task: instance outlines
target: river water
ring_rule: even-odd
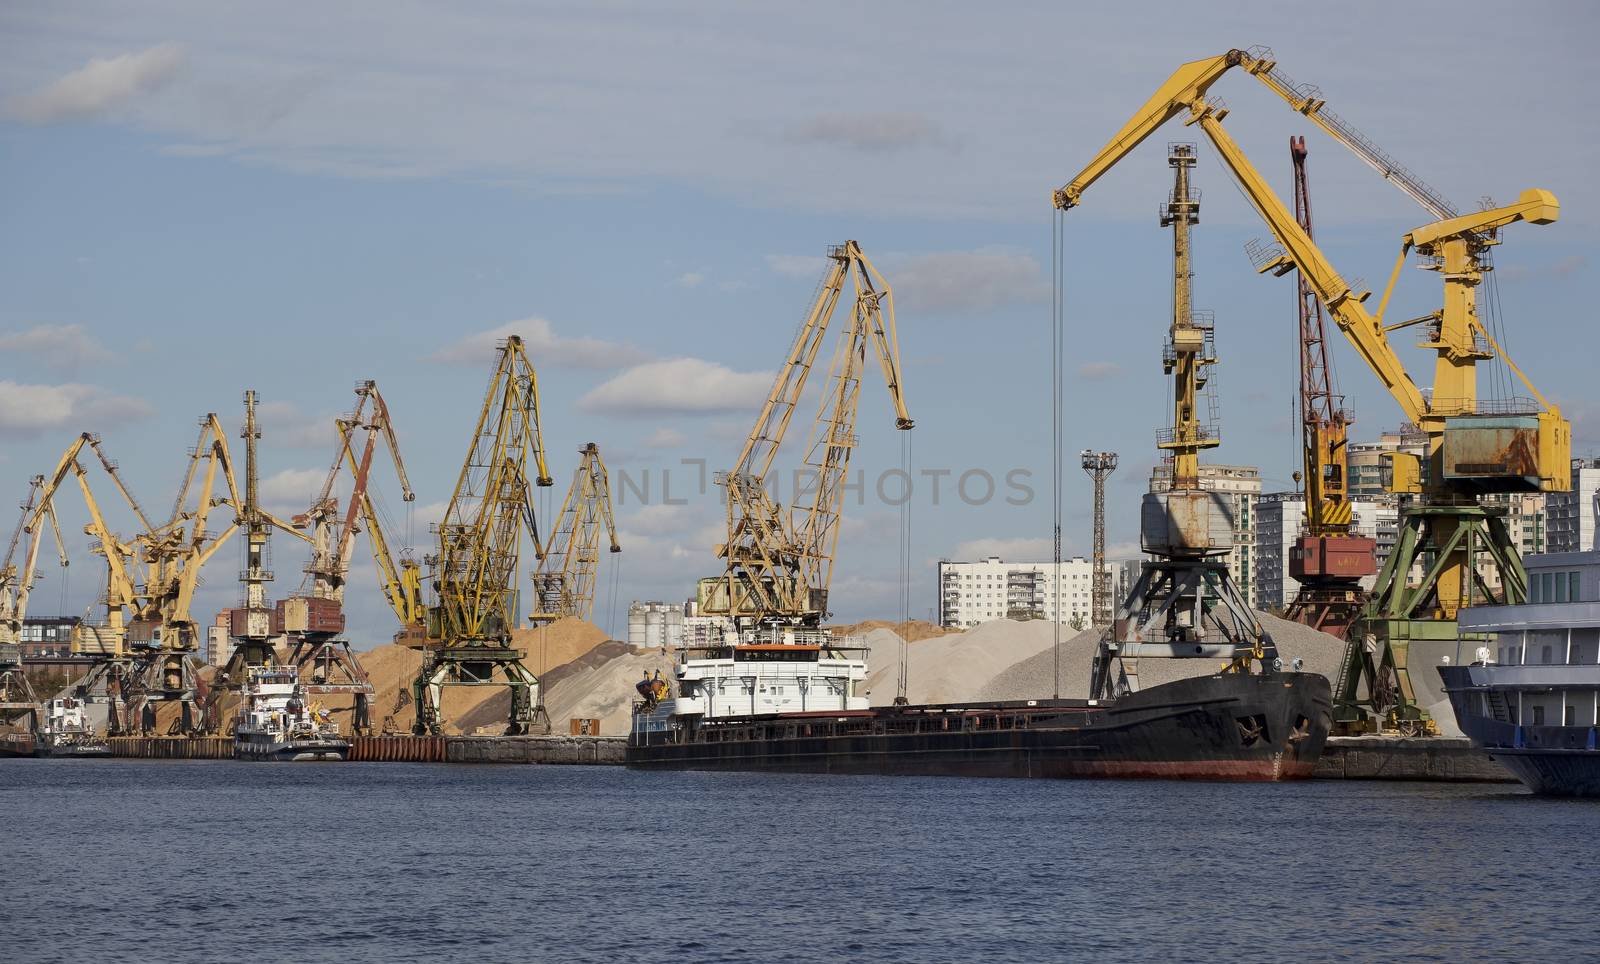
[[[1074,782],[633,772],[605,767],[105,761],[0,762],[0,811],[5,819],[0,959],[8,962],[447,961],[695,961],[1424,960],[1580,959],[1596,952],[1600,804],[1534,799],[1518,786],[1315,782],[1269,786],[1165,782]]]

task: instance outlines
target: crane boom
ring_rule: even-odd
[[[1398,403],[1404,416],[1428,435],[1427,473],[1413,459],[1396,454],[1394,492],[1421,492],[1421,502],[1401,508],[1401,537],[1379,573],[1373,592],[1351,632],[1336,697],[1336,718],[1356,729],[1374,718],[1416,733],[1430,725],[1426,713],[1416,705],[1407,667],[1411,639],[1457,638],[1456,611],[1479,600],[1500,604],[1518,604],[1526,599],[1526,575],[1498,511],[1476,503],[1482,492],[1564,491],[1570,488],[1570,425],[1496,345],[1478,316],[1475,298],[1500,228],[1519,221],[1547,225],[1559,217],[1559,204],[1549,191],[1528,190],[1513,204],[1459,216],[1439,196],[1326,111],[1313,89],[1291,84],[1267,58],[1235,50],[1226,55],[1181,66],[1076,177],[1054,193],[1055,206],[1063,211],[1079,204],[1084,190],[1165,122],[1179,115],[1205,132],[1245,196],[1277,240],[1278,251],[1251,251],[1258,270],[1280,275],[1296,269],[1362,359]],[[1355,290],[1332,265],[1222,126],[1227,109],[1205,92],[1229,68],[1243,66],[1415,199],[1437,219],[1406,234],[1376,315],[1364,308],[1371,292]],[[1385,327],[1383,316],[1403,264],[1413,250],[1426,258],[1422,267],[1440,273],[1444,288],[1443,307],[1420,318]],[[1499,356],[1540,399],[1542,408],[1480,404],[1475,364]],[[1425,394],[1406,371],[1388,337],[1390,331],[1426,323],[1424,347],[1436,353],[1433,387]],[[1494,590],[1479,570],[1480,558],[1500,573],[1501,589]],[[1420,585],[1410,585],[1409,574],[1419,564],[1425,569]]]
[[[543,625],[563,617],[589,619],[593,610],[600,531],[604,527],[612,554],[621,552],[614,524],[608,474],[596,444],[590,441],[580,450],[581,460],[548,541],[533,574],[533,587],[536,610],[529,618],[536,625]]]
[[[552,485],[545,461],[537,377],[520,337],[512,335],[500,345],[498,362],[455,487],[438,530],[438,554],[428,557],[438,604],[428,610],[424,664],[411,686],[416,715],[412,730],[417,734],[441,732],[442,687],[447,684],[506,685],[511,689],[508,735],[520,735],[536,724],[549,728],[536,678],[522,662],[522,651],[512,647],[512,632],[517,622],[517,579],[524,530],[538,555],[543,552],[535,513],[532,487]]]
[[[698,603],[705,613],[727,615],[744,625],[777,624],[816,625],[828,612],[827,598],[838,538],[843,479],[857,441],[854,428],[867,345],[871,343],[895,409],[895,428],[908,431],[913,425],[903,396],[892,290],[853,240],[829,249],[830,268],[732,470],[717,477],[726,490],[728,538],[718,550],[726,565],[724,576],[701,580]],[[855,296],[848,330],[835,351],[828,380],[806,447],[805,463],[814,476],[786,512],[770,495],[767,478],[849,279]]]

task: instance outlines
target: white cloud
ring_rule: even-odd
[[[0,352],[29,354],[37,358],[50,370],[69,375],[75,373],[81,365],[109,360],[113,355],[80,324],[65,325],[40,325],[27,330],[0,334]]]
[[[990,537],[963,542],[954,549],[951,558],[958,561],[975,561],[991,556],[998,556],[1004,561],[1014,563],[1048,561],[1052,558],[1054,550],[1052,540],[1044,537],[1034,538],[1027,537],[995,538]]]
[[[261,480],[259,486],[259,495],[262,502],[270,505],[292,507],[298,511],[310,505],[312,499],[316,497],[327,475],[326,470],[312,469],[285,469]]]
[[[641,507],[618,522],[624,529],[652,536],[670,535],[681,533],[695,521],[687,505],[659,503]]]
[[[676,283],[679,287],[690,288],[696,287],[703,283],[705,279],[704,274],[697,272],[686,272],[679,276]]]
[[[813,279],[821,277],[827,269],[828,259],[822,256],[802,255],[770,254],[764,257],[769,268],[776,273],[790,278]]]
[[[919,113],[897,112],[859,113],[832,112],[815,115],[792,127],[788,133],[788,140],[804,143],[821,143],[844,147],[866,153],[888,152],[924,146],[945,144],[949,141],[934,121]]]
[[[332,449],[338,437],[334,425],[334,415],[315,416],[302,412],[294,402],[271,400],[257,404],[257,415],[265,443],[274,446],[300,448],[325,448]]]
[[[675,448],[680,447],[687,443],[688,439],[682,432],[671,428],[662,426],[654,430],[644,443],[649,448]]]
[[[467,336],[433,353],[428,359],[439,363],[487,366],[493,361],[498,344],[514,334],[523,338],[524,348],[535,368],[547,364],[596,369],[619,367],[641,361],[645,354],[632,346],[587,337],[569,338],[558,336],[548,319],[530,317]]]
[[[146,417],[154,413],[152,407],[141,399],[112,393],[96,386],[72,383],[56,385],[28,384],[0,379],[0,437],[35,437],[47,431],[66,429],[74,432],[97,429]]]
[[[619,415],[652,414],[696,414],[746,411],[762,403],[774,375],[769,372],[736,372],[720,364],[693,358],[679,358],[645,363],[626,370],[588,392],[577,404],[580,409],[589,412]]]
[[[1121,366],[1112,361],[1088,361],[1079,366],[1078,372],[1081,377],[1087,380],[1101,380],[1113,377],[1121,373]]]
[[[185,61],[185,49],[181,44],[167,43],[138,52],[105,59],[91,59],[85,66],[34,92],[11,96],[6,103],[7,114],[36,124],[92,117],[142,94],[156,89],[168,81]]]
[[[1049,297],[1049,284],[1033,254],[999,247],[984,247],[969,251],[940,252],[916,255],[892,255],[881,260],[882,270],[893,290],[898,308],[929,312],[984,312],[1015,303],[1041,302]]]

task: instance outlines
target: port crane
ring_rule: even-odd
[[[55,537],[60,565],[65,568],[69,564],[51,501],[38,499],[45,486],[45,476],[39,475],[30,480],[29,491],[0,568],[0,723],[9,724],[20,718],[27,719],[29,732],[37,733],[41,723],[41,704],[26,673],[20,647],[21,629],[26,617],[27,603],[36,575],[36,566],[44,525],[48,523]],[[21,572],[13,561],[20,538],[25,532],[29,535]]]
[[[1303,484],[1305,524],[1289,550],[1289,574],[1300,585],[1286,612],[1287,618],[1342,637],[1359,614],[1365,596],[1359,580],[1376,572],[1376,540],[1352,532],[1353,513],[1349,490],[1348,429],[1353,422],[1343,396],[1338,393],[1328,349],[1322,306],[1305,275],[1297,273],[1296,308],[1299,332],[1299,401],[1303,466],[1297,477]],[[1294,218],[1309,239],[1313,237],[1312,212],[1306,168],[1307,149],[1303,137],[1290,137],[1290,153],[1294,176]]]
[[[603,527],[609,540],[609,553],[621,553],[613,518],[608,474],[596,443],[589,442],[580,451],[580,462],[550,537],[544,546],[533,574],[533,588],[536,611],[529,615],[533,625],[545,625],[563,617],[589,619],[593,608],[601,531]]]
[[[830,268],[732,470],[717,476],[726,496],[727,539],[717,552],[725,563],[725,574],[700,580],[696,596],[701,613],[728,616],[742,629],[819,625],[828,614],[828,594],[840,527],[844,478],[857,438],[854,428],[868,343],[876,355],[895,410],[895,428],[905,432],[914,426],[904,401],[892,293],[889,286],[853,240],[829,249]],[[854,295],[848,326],[835,349],[828,380],[806,444],[804,463],[811,477],[808,487],[798,487],[788,508],[779,505],[768,488],[769,474],[848,282]]]
[[[1249,608],[1248,602],[1233,581],[1226,558],[1234,549],[1233,525],[1224,497],[1202,485],[1199,455],[1221,443],[1216,420],[1201,415],[1202,396],[1216,360],[1214,314],[1193,308],[1193,248],[1191,228],[1199,223],[1200,194],[1191,180],[1198,156],[1194,144],[1169,144],[1167,162],[1173,173],[1173,186],[1158,220],[1172,232],[1172,306],[1162,358],[1163,373],[1172,379],[1171,424],[1157,434],[1157,447],[1169,459],[1170,475],[1163,490],[1145,494],[1141,507],[1141,548],[1152,557],[1141,564],[1139,575],[1105,627],[1091,665],[1090,699],[1114,699],[1139,689],[1141,659],[1224,659],[1227,673],[1274,672],[1278,661],[1275,642]]]
[[[546,466],[541,427],[537,376],[519,336],[510,336],[498,348],[499,357],[468,450],[442,522],[437,525],[438,551],[426,559],[437,602],[428,609],[423,665],[411,688],[416,714],[413,730],[417,735],[441,732],[442,687],[447,684],[506,685],[512,690],[507,734],[519,736],[534,726],[550,727],[548,719],[539,717],[538,680],[523,664],[523,652],[512,647],[511,634],[517,619],[517,576],[525,532],[537,554],[542,552],[531,487],[554,484]]]
[[[402,623],[402,632],[422,626],[420,572],[412,558],[403,558],[404,568],[396,568],[369,492],[377,441],[383,439],[402,490],[402,501],[415,501],[384,397],[374,380],[364,380],[355,386],[356,404],[348,415],[335,419],[338,440],[333,462],[318,493],[307,511],[294,516],[289,522],[313,547],[299,592],[278,604],[276,628],[290,637],[288,661],[297,667],[309,693],[347,693],[352,695],[352,728],[359,733],[370,729],[369,699],[374,690],[342,633],[345,626],[344,597],[357,531],[366,528],[387,598]],[[348,472],[352,484],[342,513],[334,491],[339,479]],[[358,457],[352,440],[359,433],[366,433]]]
[[[1318,89],[1289,80],[1265,48],[1252,48],[1182,65],[1073,180],[1053,193],[1055,206],[1063,212],[1079,204],[1087,188],[1167,121],[1180,117],[1203,131],[1278,244],[1252,254],[1259,271],[1282,274],[1297,268],[1351,345],[1403,411],[1428,437],[1426,464],[1400,453],[1394,456],[1391,489],[1420,497],[1402,508],[1400,539],[1381,570],[1361,617],[1349,632],[1344,665],[1335,695],[1335,719],[1353,730],[1378,724],[1418,732],[1429,722],[1415,701],[1407,659],[1412,640],[1457,639],[1456,612],[1475,601],[1517,603],[1526,599],[1526,576],[1499,511],[1478,504],[1479,493],[1519,491],[1564,491],[1570,488],[1570,425],[1497,345],[1477,311],[1476,294],[1501,228],[1519,222],[1548,225],[1559,217],[1559,203],[1548,190],[1525,190],[1514,203],[1464,215],[1326,107]],[[1436,220],[1407,232],[1376,314],[1364,307],[1372,292],[1356,289],[1339,274],[1221,125],[1228,108],[1207,94],[1212,85],[1234,67],[1249,73],[1423,206]],[[1442,307],[1421,317],[1386,325],[1385,311],[1402,267],[1413,253],[1444,282]],[[1425,394],[1407,371],[1389,338],[1393,331],[1422,325],[1423,347],[1436,353],[1432,391]],[[1498,356],[1535,398],[1527,402],[1479,398],[1476,365]],[[1496,593],[1481,572],[1480,561],[1498,569],[1502,587]],[[1419,585],[1409,586],[1408,573],[1419,564],[1425,573]]]
[[[130,686],[133,668],[125,646],[124,609],[136,603],[136,591],[128,567],[137,555],[137,547],[119,540],[109,529],[88,481],[88,474],[79,459],[86,446],[92,451],[140,522],[147,522],[143,509],[126,488],[115,463],[106,454],[97,436],[85,432],[70,442],[50,474],[35,476],[0,574],[0,643],[16,643],[26,617],[29,596],[37,574],[37,561],[44,525],[51,528],[61,567],[70,563],[59,528],[55,498],[69,473],[75,477],[90,518],[83,531],[95,537],[94,552],[107,557],[107,620],[103,623],[82,623],[73,631],[72,652],[96,658],[90,672],[76,687],[81,695],[97,684],[105,689],[112,705],[108,723],[113,731],[119,731],[123,723],[116,710],[116,701]],[[20,573],[12,563],[15,549],[22,534],[29,536]]]

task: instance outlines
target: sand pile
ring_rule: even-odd
[[[422,652],[391,643],[356,656],[375,689],[369,707],[375,729],[406,732],[410,729],[415,711],[410,702],[410,687],[422,665]],[[539,629],[515,630],[512,645],[524,651],[524,664],[537,676],[587,653],[606,642],[606,634],[591,623],[569,617]],[[467,732],[482,723],[464,723],[469,718],[477,719],[491,712],[486,705],[497,700],[498,720],[505,720],[510,692],[503,686],[445,686],[443,693],[443,715],[447,721],[446,732],[452,734]],[[348,714],[352,698],[334,693],[319,699],[336,713]]]
[[[665,678],[672,680],[673,655],[664,650],[639,650],[617,641],[605,641],[574,660],[547,672],[543,677],[546,707],[555,733],[565,734],[572,718],[597,718],[601,720],[600,735],[624,736],[629,729],[632,702],[637,696],[635,686],[644,674],[659,670]],[[502,686],[466,713],[456,717],[453,732],[496,736],[503,731],[509,710],[509,691]]]
[[[1051,623],[1040,621],[1019,622],[1000,620],[980,625],[969,631],[927,638],[909,648],[907,699],[914,703],[945,703],[976,699],[993,678],[1015,664],[1051,647],[1052,637]],[[896,697],[900,640],[890,629],[874,629],[866,635],[871,649],[867,690],[873,705],[889,705]]]
[[[933,623],[921,620],[913,620],[902,622],[875,619],[844,626],[831,627],[830,631],[836,635],[865,635],[874,630],[888,630],[909,641],[914,642],[946,635],[952,631]]]
[[[1272,636],[1286,665],[1299,657],[1305,671],[1319,673],[1331,679],[1337,674],[1344,649],[1343,640],[1302,625],[1264,614],[1257,615]],[[989,700],[1012,700],[1048,697],[1054,692],[1056,656],[1046,640],[1046,646],[1036,655],[1005,670],[980,692],[978,698]],[[1060,659],[1061,696],[1069,698],[1087,698],[1089,675],[1101,634],[1101,630],[1091,629],[1063,638]],[[1138,662],[1141,688],[1214,672],[1220,663],[1214,660],[1145,659]]]

